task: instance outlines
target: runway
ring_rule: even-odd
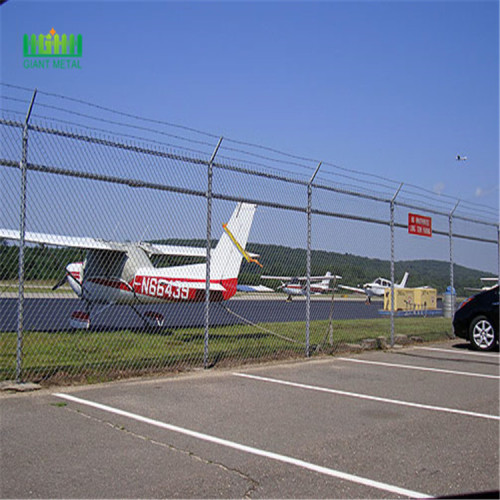
[[[210,312],[210,325],[217,326],[246,323],[239,316],[253,323],[264,323],[305,321],[306,309],[306,302],[304,298],[299,298],[287,303],[284,297],[260,298],[243,296],[223,303],[213,303]],[[34,331],[59,331],[70,330],[69,319],[73,311],[83,309],[84,305],[78,298],[41,298],[27,297],[24,302],[24,329]],[[204,325],[205,311],[205,303],[166,303],[151,305],[140,305],[136,308],[142,313],[151,309],[164,315],[165,325],[173,328],[186,327],[199,327]],[[92,318],[93,328],[107,329],[139,328],[144,324],[137,314],[128,306],[110,306],[105,312]],[[375,302],[370,305],[365,305],[364,301],[340,299],[333,303],[333,319],[366,319],[379,317],[379,310],[382,306],[382,302]],[[18,301],[15,297],[0,298],[0,331],[17,331]],[[311,320],[328,320],[332,306],[330,298],[315,298],[311,303]]]

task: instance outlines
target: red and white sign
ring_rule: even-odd
[[[432,221],[431,217],[424,216],[416,214],[408,213],[408,234],[415,234],[430,237],[432,236]]]

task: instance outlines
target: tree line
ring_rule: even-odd
[[[311,258],[311,275],[323,275],[329,272],[342,276],[341,283],[352,286],[357,286],[380,277],[390,278],[390,261],[333,252],[313,250]],[[253,285],[262,284],[261,275],[298,276],[306,276],[306,250],[276,245],[248,244],[247,251],[260,254],[259,261],[263,264],[263,268],[243,260],[238,283]],[[85,251],[80,249],[33,246],[26,246],[25,251],[25,279],[30,280],[57,280],[63,277],[67,263],[82,261],[85,256]],[[450,269],[449,262],[432,260],[413,260],[411,261],[396,261],[395,266],[396,282],[400,282],[405,271],[410,273],[408,287],[429,286],[443,292],[450,283]],[[19,257],[19,247],[2,242],[0,246],[0,280],[14,280],[18,279]],[[458,265],[454,265],[454,279],[458,295],[468,294],[464,287],[480,287],[480,277],[493,275]],[[186,257],[154,256],[153,263],[158,266],[168,266],[183,265],[194,261]],[[204,246],[204,240],[191,240],[169,239],[154,242],[177,245]],[[280,284],[267,282],[271,285]],[[213,247],[218,242],[214,240]]]

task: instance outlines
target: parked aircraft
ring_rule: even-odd
[[[274,276],[261,276],[262,279],[282,280],[282,285],[278,289],[278,290],[288,294],[287,301],[291,301],[293,296],[306,295],[306,283],[307,277]],[[333,279],[337,280],[343,278],[340,276],[332,275],[331,272],[327,272],[324,276],[313,276],[309,279],[312,281],[322,280],[318,283],[310,283],[310,292],[314,294],[319,294],[327,292],[331,290],[330,285],[330,281]]]
[[[142,313],[134,306],[141,304],[171,301],[184,301],[197,302],[205,300],[206,278],[206,263],[156,268],[150,260],[151,255],[158,254],[179,256],[206,257],[206,248],[200,248],[144,243],[121,243],[92,238],[70,237],[26,232],[25,242],[60,246],[82,248],[87,250],[85,261],[67,264],[65,278],[55,285],[54,290],[67,281],[72,289],[85,303],[85,309],[73,312],[69,321],[72,327],[90,329],[91,318],[103,312],[113,304],[127,304],[149,325],[162,326],[165,318],[153,310]],[[250,204],[238,203],[215,249],[211,250],[210,283],[210,301],[226,301],[236,293],[238,275],[243,257],[250,261],[255,256],[244,251],[247,242],[256,207]],[[19,241],[19,231],[0,230],[0,238]]]
[[[384,296],[385,289],[390,288],[391,286],[391,281],[384,278],[379,277],[370,283],[365,283],[362,287],[352,287],[344,285],[339,285],[340,289],[341,288],[359,293],[363,293],[366,294],[366,302],[367,304],[371,303],[371,298],[374,296]],[[405,273],[402,280],[399,284],[395,283],[394,286],[396,288],[405,288],[409,274],[410,273],[406,272]]]
[[[476,292],[484,291],[489,290],[493,288],[497,285],[499,281],[499,277],[483,277],[479,279],[483,282],[483,286],[480,288],[469,287],[465,287],[465,290]],[[491,282],[491,285],[486,284]]]

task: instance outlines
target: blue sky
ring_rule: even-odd
[[[218,135],[247,141],[419,186],[438,193],[498,208],[499,164],[499,128],[498,1],[449,1],[197,2],[117,2],[55,2],[10,0],[1,7],[1,81],[66,95],[127,112],[189,126]],[[59,33],[81,33],[85,39],[81,70],[24,69],[21,38],[23,33],[47,33],[53,26]],[[456,162],[456,154],[468,155],[467,162]]]

